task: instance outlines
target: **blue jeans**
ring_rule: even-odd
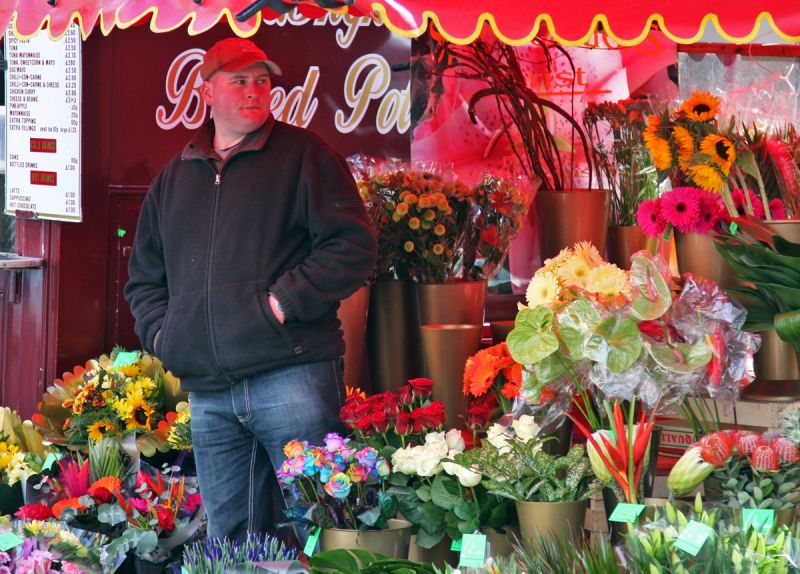
[[[307,440],[312,444],[322,444],[325,434],[344,430],[337,414],[345,398],[345,393],[340,360],[330,360],[282,368],[245,379],[227,389],[219,391],[190,393],[192,435],[202,498],[209,518],[208,533],[210,537],[242,539],[250,532],[267,532],[273,529],[271,484],[275,485],[274,473],[284,460],[283,445],[293,439]]]

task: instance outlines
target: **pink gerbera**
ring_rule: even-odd
[[[777,220],[787,219],[785,205],[781,199],[776,198],[770,201],[768,205],[772,219]]]
[[[649,237],[657,237],[664,233],[666,226],[666,221],[662,218],[658,202],[658,200],[646,200],[641,202],[637,210],[637,222],[643,233]]]
[[[700,213],[700,206],[698,190],[690,187],[679,187],[668,192],[661,196],[659,205],[662,217],[669,223],[682,232],[692,232],[696,230]]]
[[[739,189],[736,189],[731,192],[731,196],[734,206],[738,212],[740,217],[743,217],[747,215],[746,206],[747,208],[746,198],[743,191]],[[765,217],[765,211],[762,203],[759,198],[755,193],[748,189],[747,192],[749,196],[753,211],[753,214],[756,219],[763,220]]]
[[[712,230],[721,219],[721,208],[725,208],[717,200],[716,195],[708,191],[702,190],[698,195],[699,214],[695,231],[700,234],[705,234]]]

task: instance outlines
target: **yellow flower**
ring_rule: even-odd
[[[698,164],[690,166],[689,171],[690,177],[697,187],[710,191],[719,192],[722,188],[724,181],[722,176],[717,168],[712,165]]]
[[[130,415],[125,421],[129,430],[140,428],[148,430],[152,430],[152,422],[151,417],[153,416],[154,412],[148,403],[142,399],[138,398],[130,401]]]
[[[591,269],[588,275],[586,283],[586,290],[592,293],[610,297],[622,294],[630,297],[629,281],[629,277],[627,272],[612,264],[606,263],[597,267]]]
[[[419,218],[415,217],[413,217],[408,220],[408,225],[410,229],[415,230],[419,229],[421,223]]]
[[[360,398],[366,399],[366,393],[359,388],[361,387],[352,387],[346,386],[346,398],[350,398],[352,396],[357,395],[362,397]]]
[[[404,244],[404,250],[409,253],[413,252],[415,247],[413,242],[411,241],[406,241]]]
[[[703,139],[700,145],[700,151],[705,154],[711,157],[712,162],[720,166],[723,173],[727,176],[730,172],[731,167],[736,158],[736,152],[734,144],[728,139],[723,136],[715,134],[710,134]]]
[[[408,213],[409,209],[409,205],[408,204],[403,202],[397,205],[395,210],[395,214],[399,215],[400,217],[404,216]]]
[[[116,369],[125,377],[134,377],[140,374],[141,370],[137,364],[131,364],[127,365],[121,366]]]
[[[432,221],[435,219],[436,215],[435,211],[431,210],[433,209],[429,209],[424,212],[423,217],[426,221]]]
[[[574,245],[573,249],[576,254],[582,257],[590,265],[598,265],[602,263],[603,259],[596,247],[589,241],[581,241]]]
[[[575,254],[568,248],[563,248],[555,257],[545,260],[543,267],[536,273],[543,272],[548,272],[555,273],[558,268],[570,257]]]
[[[130,397],[136,396],[140,397],[149,398],[152,394],[156,387],[156,384],[150,377],[141,376],[127,384],[125,388],[126,394]]]
[[[14,455],[20,451],[19,447],[13,444],[2,441],[0,444],[0,470],[5,469],[9,464],[11,462]]]
[[[24,522],[24,529],[29,533],[34,536],[40,533],[44,524],[44,522],[37,520],[33,520]]]
[[[558,301],[561,289],[556,275],[550,272],[541,273],[537,272],[531,281],[526,292],[526,298],[530,308],[534,308],[540,305],[550,305]]]
[[[407,204],[412,205],[416,204],[418,201],[418,196],[413,193],[409,192],[404,192],[404,194],[402,197],[403,202]]]
[[[438,243],[434,245],[432,249],[434,254],[438,256],[439,255],[441,255],[444,251],[444,246]]]
[[[681,106],[680,111],[684,112],[690,119],[696,122],[704,122],[714,119],[719,109],[720,99],[707,92],[694,92]]]
[[[576,255],[568,259],[557,269],[556,274],[563,282],[565,286],[570,286],[585,287],[586,281],[591,268],[584,257]]]
[[[95,442],[99,442],[107,433],[117,430],[117,427],[113,424],[107,421],[97,421],[87,427],[88,437]]]
[[[695,152],[695,140],[688,130],[682,126],[675,126],[672,134],[673,140],[677,147],[678,162],[681,170],[686,171],[690,165],[691,159]]]
[[[441,224],[437,224],[434,228],[434,234],[438,236],[443,236],[446,232],[445,226]]]
[[[658,170],[663,171],[669,170],[672,166],[673,159],[670,144],[668,141],[660,137],[653,137],[646,141],[646,145],[655,165]]]

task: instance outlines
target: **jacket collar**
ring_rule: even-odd
[[[219,162],[219,158],[213,148],[214,127],[213,119],[210,119],[197,131],[191,140],[185,147],[181,154],[181,159],[212,159]],[[276,122],[271,113],[268,118],[260,128],[246,135],[242,143],[234,154],[228,157],[227,160],[245,151],[255,151],[263,149]]]

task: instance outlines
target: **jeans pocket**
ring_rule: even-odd
[[[331,361],[331,363],[333,378],[335,382],[337,390],[337,395],[340,407],[343,405],[346,399],[346,388],[344,378],[344,374],[345,364],[344,357],[340,357]]]

